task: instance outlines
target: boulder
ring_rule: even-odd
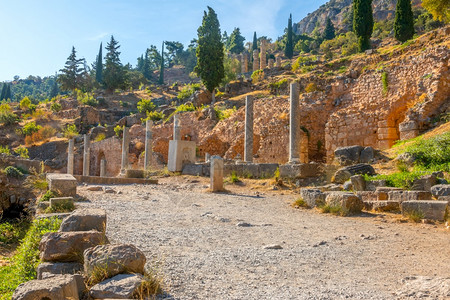
[[[40,280],[33,280],[20,284],[16,289],[12,297],[12,300],[32,300],[41,299],[62,300],[69,299],[78,300],[80,292],[78,289],[77,283],[73,275],[60,275]]]
[[[361,146],[350,146],[348,147],[338,147],[334,152],[334,154],[335,158],[340,165],[345,166],[359,163],[360,161],[360,156],[361,152],[364,148]]]
[[[142,285],[143,279],[142,275],[136,274],[120,274],[101,282],[95,285],[90,289],[89,294],[91,298],[98,299],[131,299],[136,290]]]
[[[144,273],[144,267],[146,262],[146,258],[143,252],[133,245],[129,244],[115,244],[113,245],[102,245],[87,249],[84,253],[84,270],[86,275],[90,276],[93,271],[98,267],[104,268],[108,278],[121,273]]]
[[[105,210],[101,209],[78,209],[73,212],[66,218],[62,221],[59,231],[61,232],[84,231],[89,231],[94,230],[105,233],[106,227],[106,214]]]
[[[74,262],[81,261],[84,250],[107,242],[106,236],[102,232],[94,231],[85,231],[81,232],[54,232],[45,234],[42,239],[39,246],[41,260],[47,262]]]
[[[358,160],[362,163],[369,163],[373,160],[375,155],[374,154],[374,150],[373,148],[369,146],[370,147],[365,147],[361,152],[360,156],[360,160]]]
[[[203,105],[207,106],[206,105],[210,104],[212,99],[211,94],[209,91],[201,90],[197,91],[195,91],[189,99],[190,102],[196,107],[200,107]]]
[[[361,175],[355,175],[350,177],[351,181],[351,182],[353,186],[353,190],[356,191],[365,191],[366,187],[366,182],[363,176]]]
[[[58,263],[44,262],[40,264],[39,264],[37,268],[37,279],[43,279],[43,273],[47,273],[55,275],[63,275],[68,274],[72,275],[77,273],[81,273],[83,270],[83,265],[80,263]]]
[[[432,186],[430,190],[433,196],[434,197],[438,199],[441,197],[446,196],[450,196],[450,184],[438,184],[440,185],[436,185]]]
[[[371,165],[367,164],[357,164],[350,166],[344,167],[338,170],[334,175],[332,179],[332,182],[337,183],[343,183],[351,178],[351,176],[359,174],[363,175],[366,174],[371,175],[375,175],[375,171],[373,167]]]
[[[347,180],[343,185],[343,190],[346,191],[350,191],[354,189],[353,185],[352,184],[351,180]]]
[[[424,219],[428,219],[442,221],[444,220],[447,210],[448,205],[448,201],[440,201],[432,200],[426,201],[405,201],[401,203],[401,211],[403,215],[408,215],[414,212],[421,214]]]
[[[328,205],[333,206],[340,206],[345,210],[351,213],[356,213],[361,212],[361,211],[363,207],[363,203],[361,199],[359,197],[352,193],[344,192],[331,192],[326,196],[325,200]]]
[[[319,189],[307,189],[305,188],[300,190],[300,194],[304,201],[307,203],[308,207],[312,208],[316,206],[320,206],[324,204],[325,204],[325,200],[326,194],[322,193]]]
[[[436,185],[437,183],[437,177],[433,174],[429,175],[423,176],[413,181],[412,190],[422,190],[430,192],[432,186]]]

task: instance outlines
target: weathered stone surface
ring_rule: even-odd
[[[182,173],[183,175],[202,176],[203,176],[203,165],[205,164],[187,164],[183,166]]]
[[[127,299],[132,298],[134,292],[139,288],[142,283],[143,279],[141,275],[137,274],[121,274],[106,280],[95,285],[90,289],[89,294],[91,298],[98,299],[105,299],[109,298],[114,299]]]
[[[77,183],[76,178],[69,174],[50,173],[45,177],[47,178],[48,186],[49,190],[50,190],[57,193],[61,196],[65,196],[64,197],[68,196],[72,197],[76,196],[76,189]]]
[[[81,261],[84,250],[88,248],[93,247],[106,242],[106,238],[103,233],[96,231],[84,231],[82,232],[58,232],[48,233],[44,235],[39,245],[40,257],[42,261],[50,262],[54,261],[59,262],[72,262]]]
[[[63,300],[69,299],[78,300],[79,298],[79,293],[76,281],[73,275],[62,275],[40,280],[32,280],[24,283],[18,286],[13,295],[11,300],[33,300],[40,299]]]
[[[171,140],[169,142],[168,171],[175,172],[181,172],[185,164],[190,163],[195,163],[196,157],[196,144],[194,141],[178,140]]]
[[[343,190],[348,191],[350,191],[354,189],[353,185],[351,181],[352,180],[346,180],[348,181],[344,182],[343,186]]]
[[[326,203],[332,206],[340,206],[344,209],[348,210],[350,213],[354,213],[361,212],[361,211],[363,207],[363,203],[359,197],[352,193],[344,192],[330,192],[326,197],[325,202],[326,200]]]
[[[58,263],[44,262],[40,264],[39,264],[37,268],[37,279],[43,279],[43,273],[49,273],[55,275],[63,275],[67,274],[71,275],[82,272],[83,270],[83,265],[80,263]]]
[[[369,211],[372,210],[382,212],[390,211],[392,212],[396,212],[400,211],[400,202],[396,201],[363,201],[364,205],[364,209]]]
[[[417,212],[423,214],[423,218],[441,221],[444,220],[448,205],[448,201],[442,201],[430,200],[428,201],[405,201],[401,203],[401,211],[403,215],[407,215],[413,212]]]
[[[366,181],[366,190],[369,191],[376,191],[376,188],[379,187],[385,187],[387,184],[385,180],[375,180],[371,181]]]
[[[356,195],[361,198],[362,201],[377,201],[377,194],[373,191],[358,191],[357,190]]]
[[[329,191],[341,191],[343,190],[343,186],[342,185],[334,184],[330,184],[326,185],[319,188],[324,192]]]
[[[418,200],[431,200],[431,194],[430,192],[422,191],[412,191],[400,190],[398,191],[390,191],[386,194],[388,194],[388,200],[403,202],[403,201]]]
[[[356,191],[364,191],[366,188],[366,182],[363,176],[361,175],[355,175],[350,178],[353,186],[353,190]]]
[[[314,177],[319,176],[322,172],[322,164],[312,163],[304,164],[300,163],[298,164],[290,164],[280,165],[279,168],[280,173],[280,177],[285,178],[297,179],[302,178]]]
[[[359,174],[365,175],[364,174],[372,175],[376,174],[374,169],[371,165],[367,164],[357,164],[350,166],[344,167],[338,170],[334,175],[332,179],[332,182],[337,183],[343,183],[348,180],[351,176]]]
[[[450,184],[438,184],[440,185],[435,185],[430,188],[432,189],[430,189],[433,196],[434,197],[438,199],[443,196],[450,196]]]
[[[405,278],[401,280],[402,286],[395,294],[397,299],[434,299],[438,300],[449,299],[450,295],[450,277],[446,278],[440,277],[412,276]]]
[[[337,148],[334,152],[335,158],[340,165],[345,166],[359,163],[360,161],[360,156],[361,152],[364,148],[361,146],[350,146],[348,147],[341,147]]]
[[[106,214],[105,210],[101,209],[78,209],[73,212],[66,218],[62,221],[59,231],[61,232],[84,231],[89,231],[94,230],[105,233],[106,227]]]
[[[127,169],[125,172],[125,177],[128,178],[143,178],[145,177],[145,173],[144,170],[140,169]]]
[[[435,175],[431,174],[432,175],[421,176],[423,177],[414,180],[413,183],[412,190],[422,190],[430,192],[432,186],[433,186],[437,184],[437,179]]]
[[[388,187],[377,187],[375,191],[375,192],[377,196],[377,200],[381,201],[388,200],[388,193],[392,191],[404,191],[400,188]]]
[[[58,197],[56,198],[50,198],[49,203],[50,201],[50,207],[65,205],[74,205],[74,201],[73,197]]]
[[[300,194],[304,201],[307,203],[308,207],[312,207],[311,208],[325,204],[325,202],[326,194],[322,193],[319,189],[305,189],[305,188],[300,190]]]
[[[96,267],[106,267],[105,271],[109,278],[121,273],[144,273],[144,266],[146,262],[146,258],[143,252],[133,245],[129,244],[117,244],[113,245],[102,245],[91,248],[84,251],[84,271],[88,277]]]
[[[223,191],[223,187],[224,165],[223,160],[221,157],[217,156],[213,156],[211,157],[210,178],[210,187],[213,192],[216,192]]]
[[[370,163],[374,158],[374,149],[371,147],[366,147],[361,151],[360,156],[360,162],[363,163]]]

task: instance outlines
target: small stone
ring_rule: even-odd
[[[91,186],[86,189],[89,191],[103,191],[103,187],[99,186]]]
[[[110,188],[105,188],[104,192],[107,193],[116,194],[117,193],[114,189]]]
[[[235,225],[238,227],[252,227],[252,225],[248,223],[244,222],[240,222]]]
[[[143,280],[141,275],[137,274],[119,274],[119,275],[101,282],[90,289],[89,294],[92,298],[97,299],[104,299],[108,298],[117,299],[127,299],[131,298],[135,292],[140,286]]]
[[[273,244],[271,245],[267,245],[263,247],[263,249],[268,250],[276,250],[283,249],[281,245],[277,244]]]

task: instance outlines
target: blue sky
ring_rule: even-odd
[[[164,0],[160,1],[150,0],[108,0],[19,0],[15,1],[4,1],[0,10],[1,34],[2,44],[0,48],[0,81],[11,80],[15,74],[25,79],[28,75],[45,76],[52,75],[64,66],[73,45],[76,49],[78,57],[84,57],[90,65],[97,55],[100,42],[105,46],[112,34],[121,46],[121,59],[124,64],[130,62],[134,67],[137,58],[152,44],[160,48],[162,40],[181,41],[186,47],[192,38],[196,37],[197,30],[207,6],[211,6],[217,13],[222,31],[227,31],[229,35],[235,27],[239,27],[247,42],[252,40],[253,32],[256,31],[258,36],[264,35],[275,39],[282,34],[287,24],[289,13],[293,13],[293,21],[297,22],[326,2],[326,0],[226,0],[213,1],[193,0]]]

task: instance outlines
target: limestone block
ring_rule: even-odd
[[[436,175],[433,174],[429,175],[423,176],[413,181],[412,190],[421,190],[428,191],[428,193],[431,189],[431,187],[437,184],[437,179]],[[423,199],[426,200],[428,199]]]
[[[322,193],[322,191],[318,189],[307,189],[305,188],[300,190],[300,194],[303,200],[307,203],[308,207],[312,208],[316,206],[319,206],[325,204],[325,202],[326,194]]]
[[[365,202],[368,201],[377,201],[377,194],[373,191],[358,191],[357,190],[356,195],[361,198],[361,200]]]
[[[106,238],[103,233],[96,231],[86,231],[82,232],[54,232],[45,234],[42,239],[39,246],[41,260],[48,262],[76,262],[81,260],[84,250],[106,242]]]
[[[406,140],[414,138],[418,136],[419,136],[419,130],[409,130],[407,131],[401,131],[400,134],[400,140]]]
[[[415,212],[423,214],[423,218],[428,219],[441,221],[444,220],[445,215],[448,207],[448,201],[441,201],[431,200],[427,201],[421,200],[423,201],[405,201],[401,203],[401,211],[403,215],[407,215]]]
[[[196,157],[196,144],[194,141],[178,140],[170,140],[169,143],[168,168],[169,171],[174,172],[181,172],[183,168],[183,165],[190,163],[195,163]]]
[[[276,171],[279,166],[278,164],[264,163],[263,164],[259,164],[260,173],[260,177],[264,178],[268,178],[273,177]]]
[[[211,159],[210,180],[210,187],[213,192],[217,192],[222,191],[224,190],[223,186],[224,166],[223,160],[221,157],[217,156],[212,156]]]
[[[125,177],[128,178],[144,178],[145,176],[145,171],[141,169],[126,169],[125,173]]]
[[[285,178],[299,179],[301,178],[316,177],[321,175],[322,173],[322,164],[312,163],[304,164],[300,163],[298,164],[290,164],[280,165],[279,168],[280,173],[280,177]]]
[[[388,200],[398,201],[400,202],[414,200],[431,200],[431,194],[430,192],[422,191],[409,191],[402,190],[398,191],[389,191],[388,194]]]
[[[15,291],[12,297],[12,300],[31,300],[42,299],[63,300],[68,299],[79,300],[79,293],[76,281],[74,275],[60,275],[41,280],[33,280],[20,284]]]
[[[69,174],[50,173],[45,177],[47,178],[48,186],[49,190],[50,190],[57,193],[61,196],[68,197],[66,196],[70,196],[72,197],[76,196],[76,190],[77,182],[74,176]]]
[[[380,212],[384,212],[388,211],[392,212],[396,212],[400,211],[400,202],[396,201],[363,201],[364,205],[364,209],[369,211],[372,210]]]
[[[348,210],[348,212],[352,213],[356,213],[361,212],[361,211],[363,207],[363,203],[360,198],[356,195],[352,193],[344,192],[330,192],[326,197],[325,201],[328,205],[335,206],[340,206],[344,209]]]
[[[334,175],[332,179],[333,184],[334,183],[343,183],[351,178],[352,175],[363,174],[373,175],[375,174],[375,170],[374,169],[371,165],[367,164],[357,164],[355,165],[349,166],[339,169]]]
[[[361,175],[354,175],[353,177],[352,175],[350,179],[353,186],[354,191],[365,191],[366,187],[366,182],[363,176]]]
[[[182,173],[184,175],[201,176],[205,175],[203,173],[203,168],[204,164],[187,164],[183,166]]]
[[[418,125],[416,121],[406,121],[408,122],[403,122],[399,124],[399,131],[401,132],[405,131],[418,130]]]
[[[74,203],[74,201],[73,197],[59,197],[55,198],[50,198],[49,203],[50,201],[50,207],[65,205],[75,204]]]
[[[59,231],[61,232],[84,231],[89,231],[94,230],[105,233],[106,227],[106,222],[107,218],[106,215],[106,211],[102,209],[78,209],[73,212],[66,218],[62,221]]]
[[[377,187],[385,187],[387,185],[386,180],[374,180],[372,181],[366,181],[366,190],[369,191],[375,191]]]
[[[119,275],[101,282],[95,285],[91,288],[89,292],[89,296],[95,299],[131,299],[136,290],[139,288],[143,281],[142,275],[138,274],[119,274]]]
[[[374,149],[371,147],[366,147],[361,151],[360,158],[360,162],[363,163],[370,163],[373,158],[374,160]]]
[[[43,280],[43,273],[48,273],[54,275],[63,275],[67,274],[72,275],[77,273],[81,273],[83,270],[83,265],[80,263],[62,263],[58,262],[54,263],[48,262],[43,262],[38,265],[37,270],[37,279],[41,280],[42,278]]]
[[[334,152],[334,156],[338,163],[343,166],[358,163],[360,162],[360,156],[361,152],[364,148],[361,146],[350,146],[348,147],[341,147],[337,148]]]
[[[251,164],[243,164],[243,172],[242,176],[246,177],[247,178],[259,178],[261,177],[260,173],[260,169],[258,164],[254,164],[250,163]]]
[[[392,191],[402,191],[402,189],[401,188],[387,187],[377,187],[375,190],[375,192],[377,196],[377,200],[381,201],[388,200],[388,193]]]
[[[438,199],[445,196],[450,196],[450,184],[438,184],[440,185],[435,185],[430,188],[432,189],[430,189],[433,196],[434,197]]]
[[[84,257],[84,270],[86,275],[90,276],[95,269],[99,267],[104,267],[108,278],[109,278],[121,273],[144,273],[144,266],[146,262],[146,258],[143,252],[133,245],[129,244],[111,244],[107,245],[101,245],[91,248],[85,250],[83,255]]]

